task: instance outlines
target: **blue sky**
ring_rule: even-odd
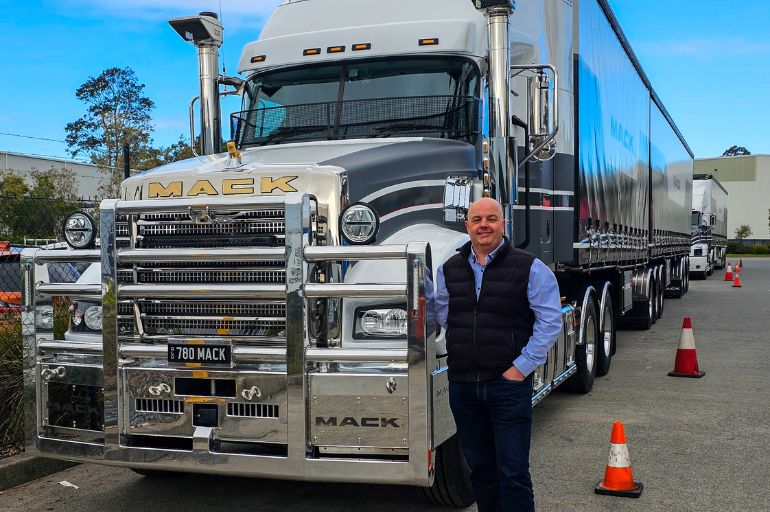
[[[1,0],[0,33],[4,34],[0,55],[4,79],[0,83],[0,132],[63,140],[65,125],[81,116],[84,106],[73,97],[77,86],[109,67],[131,66],[146,86],[146,94],[154,100],[155,142],[166,146],[188,132],[187,105],[197,93],[197,62],[194,48],[181,40],[166,23],[167,19],[208,10],[219,11],[219,0]],[[733,144],[743,145],[754,153],[770,154],[770,12],[770,1],[753,0],[731,3],[713,0],[609,0],[651,81],[697,157],[714,157]],[[234,74],[243,44],[257,37],[266,18],[280,0],[220,0],[226,38],[222,56],[230,74]],[[0,150],[66,157],[66,144],[0,134]],[[237,110],[238,104],[232,100],[223,107],[227,113]]]

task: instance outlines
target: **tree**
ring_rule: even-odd
[[[738,240],[743,240],[749,238],[753,233],[749,225],[742,225],[735,229],[735,238]]]
[[[68,170],[52,169],[48,171],[32,171],[32,188],[18,174],[12,171],[0,174],[0,239],[20,243],[26,238],[46,238],[55,239],[59,237],[63,220],[69,214],[78,210],[80,205],[76,199],[74,189],[74,173]]]
[[[721,156],[742,156],[747,155],[745,156],[752,155],[750,151],[744,147],[735,145],[733,145],[724,152]]]
[[[175,143],[167,147],[147,147],[143,153],[132,157],[132,169],[139,170],[146,170],[154,168],[170,163],[194,157],[192,149],[184,136],[180,136],[179,140]]]
[[[143,94],[145,86],[141,84],[131,68],[113,68],[105,69],[98,77],[91,77],[76,90],[76,97],[87,105],[86,113],[82,117],[66,125],[66,139],[70,154],[74,157],[81,153],[87,154],[93,163],[97,164],[111,179],[104,192],[109,195],[116,195],[122,178],[122,148],[127,143],[133,155],[140,155],[147,151],[150,145],[153,130],[150,113],[154,106],[154,102]]]

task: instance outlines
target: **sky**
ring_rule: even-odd
[[[228,74],[235,74],[242,46],[258,37],[263,24],[281,0],[77,0],[0,0],[0,33],[4,34],[0,55],[3,78],[0,82],[0,150],[67,158],[64,126],[82,116],[85,106],[75,98],[75,90],[89,78],[110,67],[132,67],[145,87],[145,93],[157,104],[152,113],[155,128],[154,140],[157,145],[170,145],[189,133],[187,112],[190,100],[198,94],[197,59],[194,47],[185,42],[166,24],[168,19],[207,10],[221,13],[226,35],[219,62],[226,65]],[[768,0],[721,1],[713,0],[609,0],[618,19],[653,86],[698,158],[718,156],[731,145],[745,146],[754,154],[770,154],[770,9]],[[232,98],[223,105],[223,115],[238,110],[239,103]]]

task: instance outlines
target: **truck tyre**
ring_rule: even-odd
[[[663,315],[665,292],[665,286],[664,284],[666,280],[663,274],[663,270],[661,269],[661,280],[662,281],[658,282],[657,291],[656,319],[661,319]]]
[[[581,331],[580,335],[583,340],[583,344],[576,346],[575,357],[577,370],[564,384],[566,390],[573,393],[584,394],[590,392],[593,386],[597,370],[597,359],[596,355],[599,338],[599,322],[595,300],[592,298],[589,302],[587,308],[582,312],[581,321]]]
[[[436,449],[435,458],[435,471],[434,482],[431,487],[420,489],[424,497],[431,504],[445,507],[460,508],[466,508],[472,505],[475,501],[474,491],[470,479],[470,471],[461,449],[457,434],[455,434]]]
[[[603,376],[609,373],[612,357],[615,352],[616,344],[616,330],[614,312],[611,293],[605,294],[603,306],[601,306],[599,334],[597,346],[596,376]]]

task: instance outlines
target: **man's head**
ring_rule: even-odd
[[[481,198],[471,204],[469,208],[466,223],[466,228],[471,239],[474,250],[478,253],[488,254],[498,246],[503,236],[504,224],[503,212],[500,203],[491,198]]]

